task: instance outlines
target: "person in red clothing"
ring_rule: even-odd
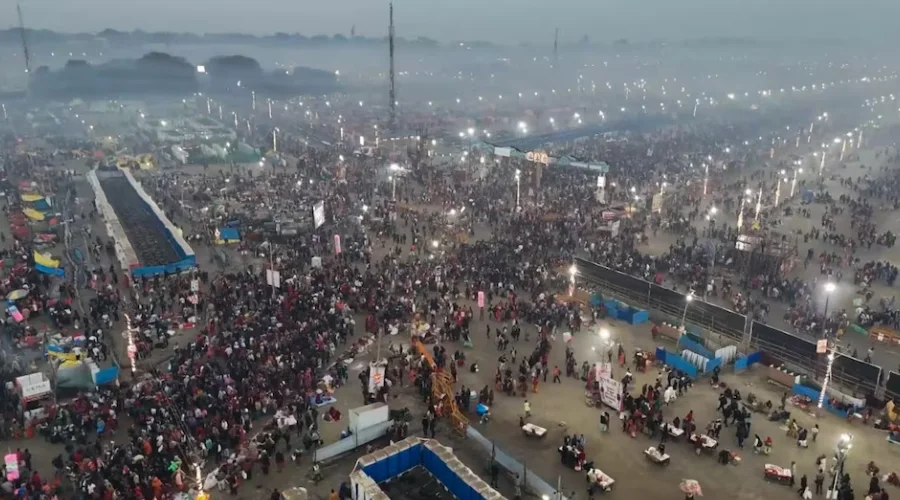
[[[30,481],[32,487],[34,491],[41,491],[43,482],[38,472],[34,471],[32,474]]]

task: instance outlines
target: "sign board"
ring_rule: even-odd
[[[819,354],[823,354],[827,352],[828,346],[828,340],[826,339],[819,339],[821,340],[817,340],[816,347],[816,352]]]
[[[266,279],[267,285],[272,286],[276,288],[280,288],[280,272],[276,270],[268,269],[266,271]]]
[[[193,279],[191,282],[191,289],[190,287],[191,292],[199,292],[200,287],[200,283],[198,279]]]
[[[596,373],[595,374],[595,380],[600,380],[610,378],[612,378],[612,367],[611,363],[607,362],[600,362],[595,364]]]
[[[612,378],[605,378],[600,379],[601,401],[606,405],[618,411],[622,409],[621,403],[622,390],[622,386],[620,382]]]
[[[550,165],[550,158],[548,154],[543,152],[535,152],[534,151],[526,153],[526,160],[529,161],[545,165]]]
[[[341,240],[340,235],[336,234],[334,236],[334,250],[336,255],[338,255],[342,253]]]
[[[22,385],[20,385],[22,399],[25,403],[41,399],[48,396],[52,393],[50,382],[47,380],[36,381],[32,380],[30,382]]]
[[[620,228],[621,222],[622,221],[616,220],[610,226],[610,232],[612,237],[614,237],[618,236]]]
[[[18,480],[20,476],[19,472],[18,461],[18,456],[15,452],[5,455],[4,461],[6,468],[6,478],[10,481],[14,481]]]
[[[479,291],[477,295],[477,303],[479,308],[483,309],[485,306],[485,295],[483,291]]]
[[[604,210],[601,214],[602,220],[607,221],[611,221],[616,219],[617,217],[617,212],[610,210]]]
[[[660,212],[662,208],[664,197],[662,193],[658,193],[653,195],[651,208],[652,212]]]
[[[317,229],[322,226],[325,222],[325,214],[324,201],[320,201],[314,205],[313,210],[314,228]]]

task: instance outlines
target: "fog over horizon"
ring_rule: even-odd
[[[602,2],[583,0],[496,0],[489,2],[466,0],[443,2],[395,0],[396,35],[408,38],[423,36],[446,42],[458,40],[480,40],[505,44],[552,44],[554,27],[560,28],[560,44],[573,43],[587,36],[593,42],[607,42],[624,38],[633,41],[677,40],[710,37],[736,37],[773,40],[835,39],[850,42],[878,42],[897,38],[893,23],[900,15],[900,2],[885,0],[866,0],[856,3],[840,2],[836,0],[792,0],[789,5],[771,0],[740,2],[732,0],[688,0],[681,2],[650,0],[639,2],[612,0]],[[80,0],[76,3],[57,0],[24,0],[21,4],[27,28],[71,32],[97,32],[105,29],[205,33],[239,33],[265,35],[278,32],[317,35],[349,34],[353,26],[357,36],[377,37],[387,34],[388,2],[379,0],[344,0],[337,2],[262,0],[251,2],[233,0],[180,2],[173,0],[158,0],[154,2],[127,2],[107,0]],[[5,19],[4,28],[17,26],[16,3],[11,1],[0,4],[0,19]]]

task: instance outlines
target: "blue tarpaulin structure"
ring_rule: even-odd
[[[234,227],[230,227],[226,226],[218,229],[217,232],[217,242],[224,243],[240,242],[240,235],[238,229]]]
[[[94,383],[98,386],[110,384],[115,382],[119,375],[120,369],[115,366],[108,368],[102,369],[93,374],[94,379]]]
[[[41,199],[36,201],[32,204],[34,208],[39,211],[44,212],[48,211],[51,207],[49,203],[45,197]]]

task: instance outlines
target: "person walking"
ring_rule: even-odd
[[[561,376],[561,371],[558,366],[559,365],[555,365],[553,369],[553,383],[561,383],[560,374]]]
[[[823,492],[823,487],[825,476],[821,469],[817,473],[814,481],[815,485],[815,494],[820,496]]]
[[[526,418],[531,416],[531,406],[527,398],[524,402],[524,411]]]
[[[808,479],[806,475],[805,474],[801,477],[800,482],[800,487],[798,491],[798,493],[802,496],[807,489],[808,487]]]

